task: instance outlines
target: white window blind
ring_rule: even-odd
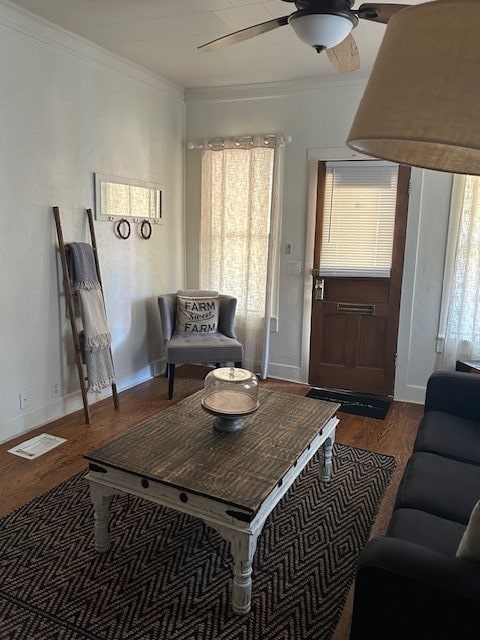
[[[322,241],[320,260],[320,273],[325,276],[370,277],[390,277],[397,189],[398,165],[385,162],[350,161],[327,163]]]

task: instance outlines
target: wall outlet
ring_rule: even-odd
[[[20,410],[24,410],[27,408],[28,404],[28,395],[26,391],[22,391],[21,393],[20,391],[19,398]]]
[[[56,398],[60,396],[60,383],[58,380],[54,380],[52,384],[52,398]]]

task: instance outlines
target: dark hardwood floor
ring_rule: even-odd
[[[115,410],[111,399],[107,398],[91,407],[92,422],[89,426],[84,423],[83,409],[31,431],[0,446],[0,517],[46,491],[86,466],[83,455],[94,448],[179,401],[191,393],[202,388],[207,369],[197,366],[178,367],[173,400],[167,400],[167,380],[162,377],[153,379],[120,394],[120,410]],[[397,488],[406,462],[411,452],[419,421],[423,412],[423,406],[400,402],[394,402],[385,420],[379,420],[342,413],[337,414],[341,421],[337,428],[337,442],[395,456],[397,463],[394,477],[384,497],[371,535],[383,533],[390,517]],[[28,461],[6,452],[14,445],[43,432],[66,438],[67,442],[35,460]],[[276,380],[267,380],[260,383],[270,389],[304,396],[308,388],[303,385]],[[337,627],[333,640],[344,640],[348,637],[352,593],[350,593],[343,615]]]

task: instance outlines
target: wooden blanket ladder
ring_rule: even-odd
[[[53,211],[58,239],[59,249],[63,274],[63,283],[66,300],[67,312],[70,319],[74,346],[76,364],[78,372],[84,408],[85,423],[91,423],[90,409],[88,401],[86,379],[83,365],[79,332],[76,321],[74,299],[75,293],[71,286],[66,255],[66,246],[64,242],[62,226],[61,224],[59,207],[53,207]],[[103,289],[101,277],[97,246],[94,228],[92,209],[86,209],[87,214],[93,252],[98,280],[103,297]],[[116,384],[115,382],[111,384],[114,408],[119,410],[119,401]]]

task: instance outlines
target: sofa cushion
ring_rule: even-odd
[[[466,525],[474,506],[480,498],[480,466],[449,458],[424,452],[416,452],[411,457],[406,467],[396,498],[395,508],[410,508],[422,510],[447,519],[459,522]]]
[[[392,537],[423,546],[437,552],[452,556],[456,554],[459,543],[466,529],[464,525],[454,521],[448,520],[426,512],[414,509],[400,508],[395,511],[388,526],[387,535]]]
[[[480,501],[475,506],[470,517],[468,524],[459,545],[456,555],[459,557],[469,560],[480,562]]]
[[[429,411],[424,416],[420,425],[414,447],[414,451],[423,451],[468,461],[480,465],[480,423],[467,419],[436,411]]]

